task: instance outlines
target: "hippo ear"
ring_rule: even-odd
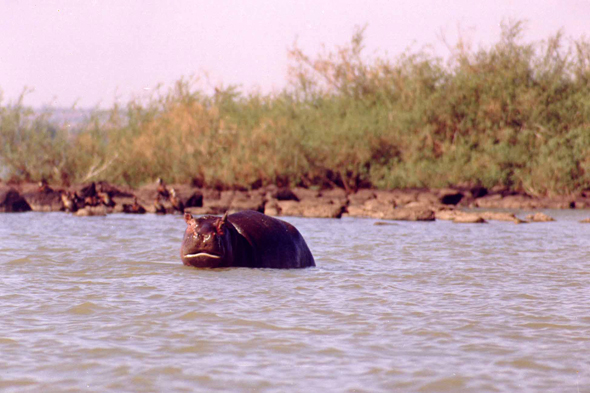
[[[224,233],[225,228],[227,220],[228,215],[228,211],[226,211],[222,218],[218,221],[217,226],[217,231],[219,235],[223,235]]]
[[[189,213],[187,212],[185,213],[184,214],[184,218],[187,224],[190,224],[191,220],[193,220],[193,216]]]

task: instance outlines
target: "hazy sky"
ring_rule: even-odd
[[[0,88],[3,93],[3,103],[14,101],[26,85],[35,89],[25,100],[28,105],[82,106],[111,106],[115,99],[125,103],[133,95],[140,96],[159,83],[169,85],[182,76],[209,74],[209,81],[203,81],[204,86],[239,84],[246,90],[257,89],[267,92],[285,87],[287,80],[287,50],[295,42],[309,54],[316,54],[324,43],[329,48],[348,43],[356,25],[368,24],[366,39],[367,52],[393,56],[410,46],[418,48],[433,43],[438,54],[447,54],[439,39],[441,32],[452,42],[456,41],[458,26],[477,44],[491,43],[498,39],[500,21],[510,19],[528,19],[527,40],[543,39],[562,27],[568,37],[590,36],[590,0],[504,0],[484,1],[462,0],[397,0],[384,1],[312,0],[203,1],[193,0],[151,1],[42,1],[0,0]]]

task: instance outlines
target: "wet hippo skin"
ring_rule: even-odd
[[[184,217],[187,225],[181,248],[181,258],[184,265],[204,268],[246,267],[257,268],[302,268],[315,266],[314,259],[305,241],[297,229],[291,224],[255,211],[243,211],[229,215],[226,213],[223,217],[209,216],[195,218],[187,212]]]

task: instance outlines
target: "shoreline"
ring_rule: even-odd
[[[220,215],[227,211],[231,213],[243,210],[254,210],[273,216],[294,216],[318,218],[362,217],[389,220],[423,221],[448,220],[463,223],[479,223],[491,220],[511,221],[518,223],[533,221],[550,221],[551,217],[531,216],[524,222],[505,210],[512,210],[536,212],[545,209],[590,209],[590,192],[567,196],[545,197],[536,197],[499,188],[489,190],[482,188],[451,187],[442,189],[403,189],[387,190],[361,189],[351,193],[339,188],[320,190],[305,188],[282,188],[272,185],[249,191],[228,190],[224,191],[194,187],[184,184],[163,185],[151,184],[135,189],[113,185],[105,182],[79,184],[69,187],[54,187],[27,182],[12,184],[0,183],[0,212],[37,211],[67,211],[62,194],[94,196],[96,204],[87,201],[71,212],[80,216],[103,215],[114,213],[148,213],[170,214],[186,212],[197,215]],[[108,207],[97,195],[107,196],[109,201]],[[167,195],[170,190],[176,197],[163,196],[162,191]],[[134,203],[138,211],[133,211]]]

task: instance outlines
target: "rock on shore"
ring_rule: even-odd
[[[21,195],[15,188],[8,186],[0,186],[0,212],[24,212],[33,210],[29,204]]]
[[[515,194],[502,189],[465,188],[393,190],[389,191],[364,189],[349,194],[342,189],[318,190],[297,187],[292,189],[270,186],[248,191],[201,189],[182,184],[166,185],[162,182],[147,185],[136,190],[100,182],[63,188],[27,183],[12,186],[0,185],[0,211],[66,211],[64,204],[64,195],[76,196],[80,215],[101,215],[115,212],[172,214],[187,211],[196,215],[216,215],[246,210],[254,210],[273,216],[294,216],[323,218],[362,217],[386,220],[420,221],[449,220],[459,223],[480,223],[493,220],[520,223],[552,220],[539,214],[528,217],[526,221],[519,219],[512,213],[492,211],[481,211],[481,209],[513,209],[536,210],[548,208],[581,208],[590,207],[590,193],[565,197],[545,198],[535,198],[525,194]]]

